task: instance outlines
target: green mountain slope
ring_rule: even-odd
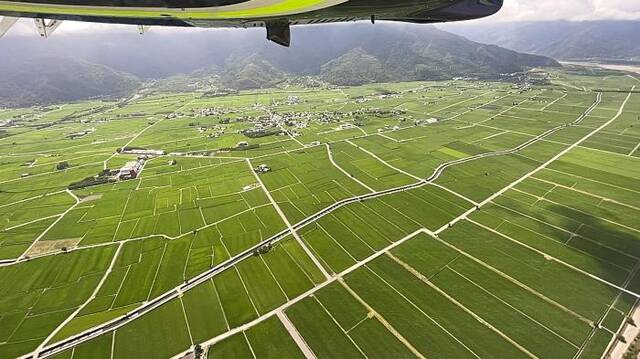
[[[0,53],[13,53],[13,57],[0,59],[0,105],[19,106],[71,101],[96,97],[124,97],[141,84],[137,77],[154,83],[157,91],[190,91],[217,87],[247,89],[272,87],[293,78],[308,76],[338,85],[353,85],[384,81],[435,80],[463,76],[494,78],[499,74],[521,71],[531,67],[560,66],[557,62],[547,57],[523,54],[493,45],[484,45],[427,25],[370,24],[358,23],[345,25],[293,27],[293,47],[285,48],[267,42],[261,30],[203,33],[181,32],[145,35],[145,41],[120,34],[88,36],[71,36],[35,42],[24,38],[8,38],[0,44]],[[50,57],[34,57],[46,52]]]
[[[44,58],[37,58],[25,61],[1,61],[0,69],[0,106],[28,106],[36,104],[42,105],[102,97],[118,98],[127,96],[139,86],[140,82],[135,76],[114,70],[105,66],[70,58],[56,57],[48,57]]]
[[[430,26],[404,26],[385,24],[373,26],[362,24],[357,24],[347,27],[296,28],[295,42],[291,49],[280,48],[269,44],[261,44],[254,47],[240,46],[226,57],[224,64],[220,68],[221,86],[240,89],[263,88],[282,82],[288,76],[317,76],[327,82],[338,85],[357,85],[376,82],[446,79],[459,76],[472,76],[482,78],[495,78],[498,74],[517,72],[531,67],[560,66],[555,60],[546,57],[519,53],[492,45],[480,44]],[[201,72],[197,71],[189,76],[195,80]]]
[[[321,77],[326,81],[338,85],[359,85],[369,83],[390,81],[393,77],[393,73],[387,69],[377,58],[367,53],[359,47],[321,66]]]
[[[286,79],[286,74],[276,68],[270,63],[259,56],[250,56],[246,58],[238,58],[232,57],[228,60],[226,69],[221,73],[220,78],[222,86],[239,90],[272,87]],[[200,71],[196,71],[195,76],[199,75]]]

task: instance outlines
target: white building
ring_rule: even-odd
[[[119,170],[118,177],[120,180],[124,180],[137,178],[141,171],[145,160],[139,160],[137,161],[132,161],[128,162]]]
[[[255,172],[258,173],[266,173],[270,171],[270,169],[266,164],[262,164],[255,168]]]
[[[122,151],[122,153],[127,154],[145,155],[150,156],[158,156],[165,155],[166,152],[162,150],[157,150],[137,149],[126,149]]]

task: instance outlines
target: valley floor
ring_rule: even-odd
[[[207,98],[201,93],[150,93],[126,103],[91,101],[50,107],[0,110],[4,133],[0,140],[0,357],[105,358],[180,358],[201,348],[209,358],[230,357],[276,358],[528,357],[549,358],[598,358],[608,354],[621,357],[620,334],[637,325],[632,318],[640,296],[640,110],[640,78],[620,73],[582,74],[575,70],[550,71],[546,85],[509,84],[468,80],[379,84],[339,88],[286,88]],[[117,179],[119,168],[137,168],[133,179]]]

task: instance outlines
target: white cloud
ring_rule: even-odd
[[[498,14],[480,21],[529,21],[552,20],[568,20],[572,21],[595,20],[636,20],[640,19],[640,1],[636,0],[505,0],[502,10]]]

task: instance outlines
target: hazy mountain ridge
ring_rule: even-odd
[[[556,61],[542,56],[522,54],[492,45],[485,45],[470,41],[462,37],[439,30],[431,26],[408,26],[388,25],[372,26],[356,24],[347,29],[337,26],[305,28],[297,28],[296,41],[290,50],[262,42],[253,47],[241,46],[227,56],[218,74],[223,86],[240,89],[269,87],[284,81],[291,76],[317,75],[324,81],[338,85],[356,85],[375,82],[448,79],[457,76],[474,76],[482,78],[495,78],[497,74],[521,71],[529,67],[550,66],[560,66]],[[187,76],[195,79],[200,70]]]
[[[5,68],[7,81],[0,85],[0,104],[15,106],[70,101],[102,96],[125,96],[141,84],[135,77],[164,79],[156,82],[156,87],[163,90],[190,91],[202,84],[239,89],[267,88],[299,76],[315,76],[324,81],[338,85],[356,85],[370,82],[444,79],[459,76],[474,76],[482,78],[494,78],[497,74],[521,71],[530,67],[559,65],[556,61],[542,56],[521,54],[492,45],[483,45],[429,26],[351,24],[346,25],[294,27],[294,44],[288,49],[266,42],[261,31],[176,33],[150,35],[148,43],[141,43],[139,37],[133,38],[127,35],[115,34],[110,38],[100,35],[95,39],[84,36],[75,37],[74,47],[64,38],[53,42],[23,38],[19,41],[12,37],[8,43],[0,42],[0,52],[9,51],[17,55],[10,61],[0,60],[0,67]],[[52,55],[54,61],[34,56],[45,52]]]
[[[640,21],[586,21],[580,22],[558,21],[547,21],[545,22],[498,23],[465,24],[443,25],[440,28],[482,43],[492,44],[522,52],[548,56],[558,59],[601,59],[633,61],[640,61]]]
[[[82,99],[105,97],[118,98],[127,96],[140,85],[140,81],[133,75],[114,70],[106,66],[66,57],[58,57],[46,56],[24,61],[9,61],[0,63],[0,105],[14,107],[66,102]]]
[[[432,26],[409,26],[384,24],[375,26],[356,24],[347,29],[334,27],[307,29],[302,27],[296,37],[297,41],[290,54],[281,48],[265,47],[255,53],[286,73],[317,75],[329,71],[331,66],[339,65],[343,68],[350,58],[361,60],[362,64],[353,61],[353,71],[362,72],[362,68],[368,68],[375,73],[369,77],[375,79],[380,77],[379,70],[385,70],[387,79],[399,81],[410,80],[447,78],[463,75],[492,76],[496,74],[520,71],[527,67],[559,65],[554,60],[539,56],[521,54],[511,51],[470,41],[462,37],[439,30]]]

